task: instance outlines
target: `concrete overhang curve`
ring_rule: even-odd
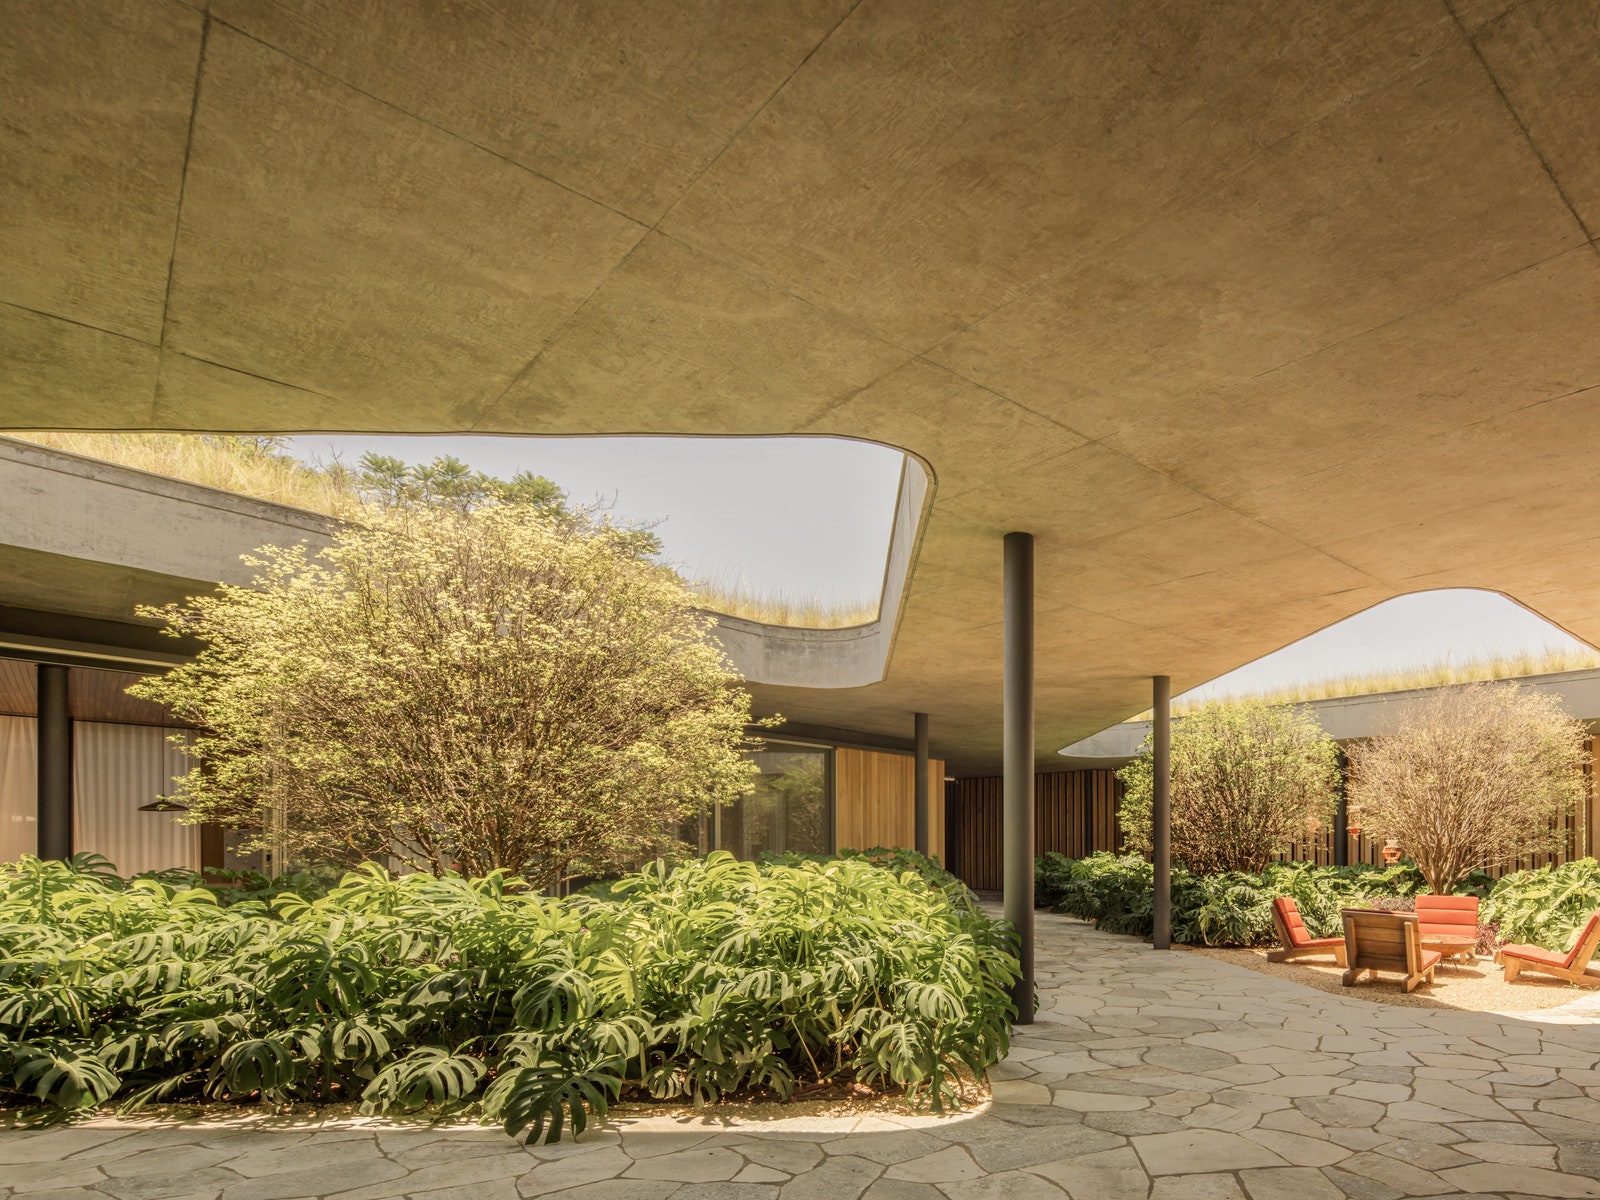
[[[265,545],[326,545],[338,522],[323,515],[6,438],[0,438],[0,496],[4,496],[4,522],[0,524],[0,651],[158,664],[180,659],[170,642],[162,649],[134,626],[136,606],[171,603],[223,583],[249,585],[253,573],[241,558]],[[881,590],[878,619],[849,629],[810,629],[782,626],[716,614],[717,634],[735,671],[752,684],[812,689],[859,687],[879,682],[884,675],[924,513],[931,498],[931,479],[921,464],[907,457],[902,467]],[[42,635],[37,621],[18,621],[19,612],[80,619]]]
[[[1600,86],[1600,29],[1586,0],[1096,5],[950,3],[911,10],[894,0],[719,6],[340,5],[323,0],[14,0],[0,46],[6,105],[0,183],[0,428],[547,433],[831,434],[905,447],[938,473],[883,679],[841,689],[757,685],[757,703],[801,723],[904,736],[914,711],[930,713],[935,749],[960,774],[995,769],[1000,740],[1000,535],[1015,529],[1036,535],[1039,758],[1149,706],[1149,675],[1168,674],[1178,693],[1382,599],[1427,587],[1484,587],[1514,595],[1589,642],[1600,641],[1593,431],[1600,416],[1600,180],[1591,146]]]

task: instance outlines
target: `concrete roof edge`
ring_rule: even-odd
[[[1293,702],[1295,707],[1309,708],[1327,733],[1337,740],[1352,740],[1388,732],[1393,722],[1383,718],[1397,711],[1399,706],[1428,694],[1466,685],[1458,683]],[[1059,750],[1058,754],[1075,765],[1098,766],[1121,762],[1136,756],[1153,722],[1147,720],[1119,723]],[[1600,718],[1600,667],[1481,682],[1514,682],[1555,693],[1573,716],[1584,721]]]
[[[733,667],[749,683],[824,689],[861,687],[880,682],[885,677],[899,626],[910,575],[913,571],[933,491],[932,474],[919,458],[906,454],[892,526],[878,619],[862,625],[837,629],[820,629],[775,625],[714,613],[717,635]]]
[[[220,509],[235,514],[287,525],[298,525],[311,532],[330,534],[342,524],[340,520],[326,514],[83,455],[38,444],[0,434],[0,459],[193,504]]]

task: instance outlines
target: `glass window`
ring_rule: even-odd
[[[833,839],[831,801],[830,750],[771,742],[750,756],[760,770],[755,791],[713,814],[717,833],[716,845],[733,853],[738,859],[753,860],[765,852],[831,853]]]

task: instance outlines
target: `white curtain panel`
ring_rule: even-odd
[[[172,813],[139,811],[162,794],[176,797],[181,792],[175,780],[187,773],[190,765],[180,749],[167,740],[175,731],[157,727],[93,722],[74,722],[74,849],[105,855],[123,875],[173,868],[200,869],[200,839],[198,826],[180,824]]]
[[[36,718],[20,716],[0,716],[0,862],[14,862],[23,855],[37,853],[37,785]]]

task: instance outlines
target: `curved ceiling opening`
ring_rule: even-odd
[[[1478,589],[1439,589],[1408,594],[1380,603],[1173,698],[1175,714],[1218,699],[1260,698],[1287,703],[1370,694],[1485,679],[1527,676],[1600,667],[1600,652],[1502,593]],[[1059,754],[1074,758],[1096,757],[1109,730],[1060,749]],[[1148,711],[1122,724],[1148,722]]]
[[[507,479],[523,470],[552,480],[572,503],[599,506],[616,521],[650,527],[663,544],[661,558],[694,584],[714,610],[766,623],[804,627],[846,627],[874,621],[878,616],[904,453],[875,443],[824,437],[709,438],[646,436],[566,437],[317,434],[286,438],[287,451],[312,466],[357,465],[368,452],[422,464],[447,455],[487,474]]]
[[[368,453],[421,467],[450,457],[471,471],[506,480],[523,473],[547,478],[575,505],[594,506],[616,522],[650,529],[662,544],[660,559],[687,579],[714,611],[768,625],[802,628],[847,628],[877,621],[885,593],[903,472],[923,470],[899,449],[861,440],[803,436],[739,437],[628,436],[558,437],[453,435],[331,434],[261,437],[192,433],[15,433],[11,436],[60,450],[343,518],[361,509],[355,477]],[[909,514],[913,534],[921,511]]]

